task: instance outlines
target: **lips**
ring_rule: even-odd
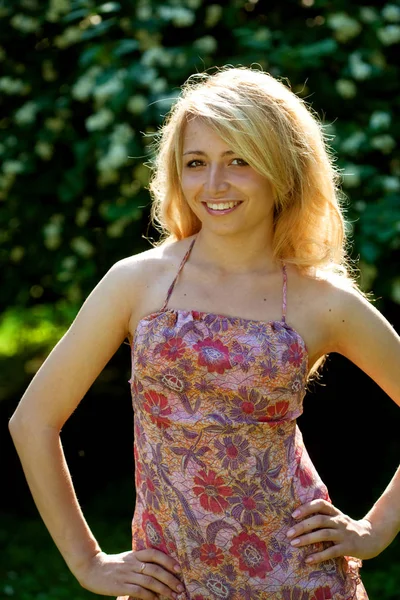
[[[230,200],[232,201],[202,202],[206,210],[209,214],[218,215],[223,215],[232,212],[238,208],[243,201]]]

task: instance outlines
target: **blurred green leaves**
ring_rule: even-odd
[[[141,236],[148,230],[149,208],[148,182],[149,140],[179,94],[179,88],[190,74],[222,64],[257,65],[283,79],[322,116],[343,174],[343,188],[349,198],[347,213],[354,239],[353,255],[360,256],[371,277],[366,278],[377,294],[386,294],[398,302],[396,263],[399,257],[400,186],[399,123],[393,116],[399,112],[399,68],[397,55],[400,38],[400,9],[395,3],[382,3],[379,7],[321,0],[288,0],[281,4],[235,0],[223,5],[207,0],[126,0],[122,2],[87,0],[20,0],[0,6],[0,265],[3,275],[1,311],[14,307],[31,310],[36,304],[54,306],[70,301],[76,310],[107,269],[117,260],[147,247]]]

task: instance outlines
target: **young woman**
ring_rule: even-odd
[[[40,513],[73,574],[85,588],[99,594],[135,599],[176,598],[180,600],[361,600],[367,597],[357,571],[362,559],[376,556],[395,539],[400,523],[400,469],[366,517],[357,522],[334,506],[306,451],[295,419],[301,414],[306,385],[329,352],[341,352],[369,375],[400,405],[400,339],[391,326],[358,289],[346,266],[344,224],[336,184],[337,177],[324,143],[321,125],[305,104],[285,86],[264,72],[243,67],[224,67],[211,76],[204,74],[190,77],[161,130],[150,189],[154,199],[153,216],[166,235],[158,247],[116,263],[89,296],[72,325],[33,379],[10,422],[10,429]],[[133,522],[133,550],[106,556],[89,529],[77,501],[59,438],[60,429],[126,336],[132,344],[132,391],[134,411],[136,504]]]

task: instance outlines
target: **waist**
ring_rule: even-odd
[[[142,414],[135,414],[135,457],[137,461],[152,462],[154,472],[165,464],[170,474],[179,474],[185,478],[190,473],[194,474],[200,468],[218,471],[225,470],[245,470],[249,476],[253,472],[278,467],[282,472],[295,469],[297,457],[296,450],[302,439],[295,420],[284,420],[249,422],[226,422],[218,415],[207,415],[205,419],[166,420],[153,422]]]

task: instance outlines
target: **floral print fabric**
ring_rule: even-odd
[[[298,505],[315,498],[330,498],[306,451],[295,419],[301,414],[306,382],[308,354],[304,341],[285,321],[262,322],[195,311],[164,308],[139,321],[132,349],[132,375],[131,384],[134,412],[136,506],[132,525],[133,549],[155,548],[174,557],[182,567],[180,578],[186,590],[178,596],[179,600],[344,600],[368,598],[358,576],[359,560],[347,558],[334,559],[315,565],[308,565],[304,560],[318,545],[295,549],[285,535],[294,522],[290,515]]]

